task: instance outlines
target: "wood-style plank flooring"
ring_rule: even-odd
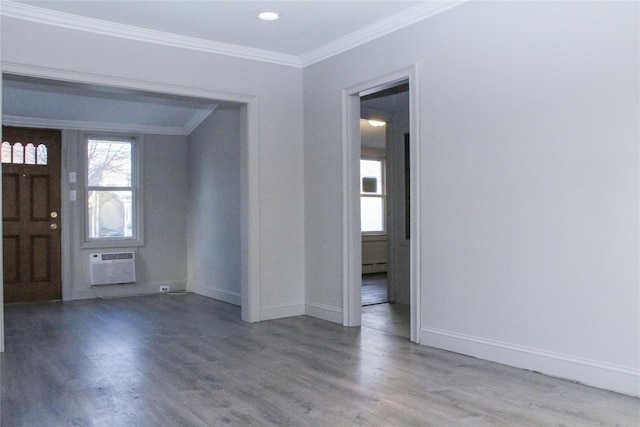
[[[373,273],[371,274],[366,274],[362,275],[361,300],[361,305],[366,306],[376,304],[384,303],[388,302],[387,289],[387,273]]]
[[[221,425],[256,426],[593,426],[611,425],[636,426],[640,423],[638,399],[410,343],[406,338],[373,328],[350,328],[304,316],[252,324],[241,322],[239,308],[195,295],[179,296],[157,295],[144,297],[5,306],[6,352],[0,357],[2,426],[217,426]]]
[[[385,303],[366,306],[362,306],[362,317],[361,322],[363,327],[373,329],[408,339],[410,339],[410,306],[397,303]]]

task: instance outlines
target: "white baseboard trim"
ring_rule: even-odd
[[[77,300],[99,298],[115,298],[137,296],[159,293],[159,286],[170,286],[171,291],[177,291],[186,289],[185,283],[165,282],[160,283],[148,284],[137,284],[139,283],[129,284],[101,285],[83,289],[73,289],[71,292],[71,300]]]
[[[98,297],[95,292],[91,289],[83,289],[79,290],[72,290],[71,293],[71,300],[81,300],[86,299],[99,298]]]
[[[305,314],[304,310],[305,310],[304,304],[283,304],[281,305],[273,306],[269,307],[261,308],[260,313],[260,321],[276,319],[303,315]]]
[[[573,356],[482,338],[434,328],[422,328],[420,335],[421,344],[476,357],[482,359],[557,377],[604,389],[638,397],[640,393],[640,370],[622,366],[590,360]]]
[[[341,308],[315,303],[307,301],[305,305],[305,314],[309,316],[332,322],[342,324],[343,322],[343,314]]]
[[[191,287],[189,290],[193,291],[195,294],[211,298],[234,305],[239,306],[241,305],[241,296],[240,294],[207,287],[201,286],[194,286],[192,290]]]

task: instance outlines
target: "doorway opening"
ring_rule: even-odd
[[[410,334],[410,276],[409,225],[406,220],[409,216],[409,151],[405,144],[405,137],[410,131],[409,108],[409,83],[405,82],[360,97],[360,123],[361,145],[360,178],[361,201],[360,205],[362,241],[362,325],[409,338]]]
[[[196,99],[210,101],[219,104],[232,104],[238,108],[240,140],[244,142],[239,148],[241,169],[239,186],[242,194],[239,217],[240,217],[241,287],[239,296],[242,320],[251,322],[260,321],[259,300],[259,274],[258,264],[260,219],[258,205],[260,198],[258,180],[258,138],[257,101],[249,95],[234,94],[199,88],[114,78],[104,76],[76,73],[72,82],[67,74],[55,70],[43,69],[36,70],[18,65],[11,65],[0,81],[0,88],[6,89],[7,80],[18,82],[18,86],[28,83],[34,83],[60,86],[64,89],[54,93],[68,94],[70,88],[78,89],[89,88],[101,93],[100,97],[108,101],[116,95],[139,93],[163,99]],[[73,300],[72,275],[77,273],[72,270],[72,257],[69,231],[71,227],[69,209],[71,199],[75,199],[76,189],[71,183],[70,174],[64,171],[65,156],[75,155],[75,151],[71,154],[62,149],[63,172],[60,181],[62,191],[60,212],[56,211],[61,242],[60,267],[62,300]],[[4,351],[3,332],[3,304],[0,304],[0,352]],[[13,98],[8,100],[5,95],[4,105],[0,105],[0,110],[6,114],[11,111],[9,102],[14,102]],[[16,126],[45,127],[32,123],[4,123]],[[0,283],[0,290],[4,291],[6,274],[3,270],[3,279]],[[109,131],[107,129],[92,129],[85,130]],[[3,245],[5,250],[0,253],[12,250]],[[50,217],[52,211],[47,213]]]
[[[343,274],[343,325],[348,326],[359,326],[363,324],[363,313],[369,307],[396,307],[399,300],[405,303],[404,323],[408,317],[408,328],[404,326],[402,335],[409,337],[412,342],[420,343],[420,270],[419,189],[419,151],[418,134],[417,72],[416,65],[399,71],[344,89],[343,201],[343,260],[345,267]],[[387,302],[363,307],[363,273],[379,273],[382,282],[386,273],[386,288]],[[366,138],[360,121],[375,120],[385,122],[384,138],[385,146],[383,150],[372,151],[362,142]],[[360,161],[381,152],[385,165],[381,175],[386,175],[387,180],[378,179],[374,173],[361,174]],[[364,233],[370,219],[363,219],[361,213],[366,206],[377,206],[375,215],[384,226]],[[364,244],[377,247],[376,252],[383,257],[372,263],[366,260],[368,248],[363,248]],[[382,323],[390,327],[393,323],[392,317],[383,317]],[[385,184],[387,191],[379,195]],[[375,196],[379,197],[377,201],[369,200]],[[374,271],[369,270],[373,263]]]

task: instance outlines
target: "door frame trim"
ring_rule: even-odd
[[[241,164],[244,172],[241,176],[241,186],[244,196],[241,205],[241,230],[242,264],[241,272],[242,280],[241,311],[242,319],[249,322],[256,322],[260,320],[260,231],[260,218],[259,203],[260,197],[259,172],[259,108],[257,96],[225,92],[202,88],[176,85],[58,69],[26,65],[17,63],[1,62],[0,79],[0,96],[2,83],[2,74],[12,74],[30,77],[147,91],[162,94],[196,97],[220,101],[229,101],[241,104],[244,143],[241,152]],[[71,299],[71,271],[69,226],[68,222],[62,231],[62,280],[63,300]],[[68,201],[68,187],[65,183],[64,175],[66,170],[65,164],[67,157],[63,141],[61,160],[62,164],[62,209],[65,217],[69,216]],[[4,308],[0,304],[0,352],[4,351]],[[0,291],[4,287],[0,277]],[[2,103],[0,98],[0,115],[2,111]],[[0,245],[0,255],[2,255],[2,249]],[[2,260],[0,256],[0,268]]]
[[[359,163],[361,151],[360,128],[360,97],[395,85],[401,81],[409,81],[410,113],[410,186],[411,208],[410,229],[410,340],[419,344],[420,338],[421,312],[420,225],[420,151],[418,64],[413,65],[396,71],[343,89],[342,98],[343,127],[342,132],[342,172],[343,214],[342,218],[343,274],[343,326],[361,326],[362,253],[361,244],[359,190]]]

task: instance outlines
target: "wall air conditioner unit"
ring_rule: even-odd
[[[135,259],[134,252],[121,252],[119,253],[98,253],[90,254],[90,269],[91,285],[121,284],[132,283],[136,281],[135,272]]]

